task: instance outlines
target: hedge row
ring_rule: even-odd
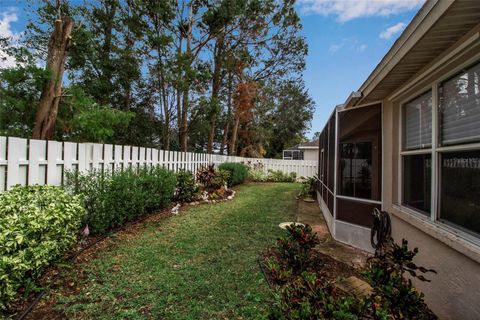
[[[86,214],[83,221],[93,233],[102,233],[110,229],[121,226],[126,222],[134,220],[146,213],[161,209],[169,205],[174,196],[176,185],[176,178],[174,173],[161,167],[119,170],[106,173],[94,170],[81,174],[74,172],[67,172],[67,177],[65,187],[69,192],[81,196],[83,205],[86,210]]]

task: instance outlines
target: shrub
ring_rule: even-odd
[[[263,182],[267,181],[267,174],[265,174],[263,170],[259,169],[253,169],[249,171],[249,179],[256,182]]]
[[[407,241],[403,240],[401,245],[396,245],[391,239],[387,245],[376,251],[375,256],[368,259],[369,265],[364,275],[368,278],[373,290],[372,294],[364,298],[352,296],[348,293],[337,290],[334,285],[335,281],[324,277],[332,271],[323,269],[332,267],[327,264],[318,263],[312,249],[319,242],[308,226],[287,227],[288,235],[278,240],[277,245],[265,263],[268,271],[268,279],[274,284],[276,300],[270,310],[269,319],[369,319],[382,320],[393,319],[432,320],[437,318],[424,302],[423,295],[414,288],[410,279],[406,279],[405,274],[423,281],[429,281],[424,277],[424,273],[437,272],[413,264],[413,257],[418,253],[418,249],[409,250]]]
[[[267,177],[267,181],[272,182],[295,182],[296,178],[296,174],[295,172],[285,173],[283,171],[279,170],[273,170],[269,169],[268,172]]]
[[[212,182],[215,177],[215,168],[214,164],[213,164],[206,166],[202,166],[197,170],[196,174],[196,178],[199,183],[205,188],[207,189],[211,189],[212,187]]]
[[[369,279],[373,289],[373,293],[367,300],[368,305],[373,317],[377,319],[387,318],[386,315],[396,319],[438,319],[428,308],[424,302],[423,294],[414,289],[411,279],[406,279],[403,275],[407,272],[410,276],[418,279],[422,281],[430,281],[421,274],[431,272],[436,274],[435,270],[417,266],[413,262],[413,258],[418,252],[417,247],[412,251],[408,249],[408,242],[403,238],[401,246],[392,242],[386,250],[377,250],[375,256],[369,260],[370,265],[368,271],[364,273]]]
[[[211,187],[216,190],[224,187],[227,185],[230,178],[230,171],[220,169],[216,171],[214,177],[211,182]]]
[[[248,174],[249,178],[253,181],[258,182],[295,182],[296,178],[296,172],[286,173],[280,170],[271,170],[270,168],[266,174],[262,169],[251,169]]]
[[[232,186],[244,183],[248,175],[248,169],[244,164],[240,163],[224,163],[220,165],[219,164],[219,169],[228,171],[230,174],[230,176],[228,180],[228,186]]]
[[[69,195],[61,187],[45,186],[29,186],[25,187],[17,186],[11,190],[0,194],[0,309],[4,309],[17,296],[19,287],[29,287],[47,265],[64,254],[76,240],[76,236],[85,212],[78,197]]]
[[[228,171],[222,170],[215,170],[214,163],[206,167],[204,166],[198,169],[196,175],[197,180],[205,189],[209,191],[213,191],[225,186],[227,184],[230,174]]]
[[[92,170],[85,173],[67,172],[66,187],[72,192],[82,195],[82,200],[87,213],[83,223],[88,224],[92,233],[101,233],[112,228],[120,226],[146,213],[164,208],[170,203],[174,196],[176,181],[175,174],[161,167],[119,170],[103,173],[97,170]]]
[[[193,174],[191,172],[184,170],[180,170],[176,175],[176,195],[175,197],[176,201],[185,202],[189,202],[193,201],[197,199],[199,195],[199,188],[195,181]]]
[[[250,171],[263,171],[264,167],[263,163],[259,161],[255,162],[249,161],[245,162],[242,162],[247,168]]]
[[[359,319],[363,307],[362,303],[349,296],[340,296],[332,283],[317,277],[316,273],[302,272],[299,276],[279,289],[279,293],[275,295],[276,299],[270,311],[269,319],[314,320],[320,319],[353,320]]]
[[[312,258],[312,253],[311,251],[319,242],[318,238],[309,225],[292,225],[287,227],[288,234],[285,236],[277,240],[277,247],[279,255],[283,265],[288,269],[291,269],[294,274],[298,274],[304,271],[313,263],[319,263]]]
[[[303,178],[302,176],[301,181],[301,187],[300,196],[305,197],[315,197],[316,193],[316,186],[318,179],[315,175],[314,177]]]

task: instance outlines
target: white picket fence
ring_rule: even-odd
[[[49,141],[0,136],[0,191],[7,190],[15,185],[37,185],[63,185],[65,170],[78,170],[82,172],[92,169],[107,170],[115,168],[122,168],[160,165],[176,172],[180,169],[185,169],[194,172],[201,166],[213,163],[217,165],[226,162],[263,163],[263,170],[280,170],[286,173],[295,172],[297,176],[309,177],[315,175],[317,171],[317,161],[312,161],[248,158],[200,153],[169,151],[151,148],[105,144]]]

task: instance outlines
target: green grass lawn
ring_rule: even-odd
[[[282,232],[278,227],[279,223],[293,219],[295,208],[294,196],[299,187],[295,184],[278,183],[274,184],[252,184],[241,186],[234,201],[204,205],[183,210],[180,215],[156,222],[151,222],[134,237],[118,243],[110,249],[98,253],[96,258],[84,267],[88,284],[77,294],[61,298],[54,307],[65,312],[68,318],[86,319],[90,318],[101,319],[256,319],[265,317],[272,295],[257,264],[257,258],[260,252],[271,246]]]

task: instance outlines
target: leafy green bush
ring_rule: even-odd
[[[316,175],[312,177],[304,178],[302,176],[301,181],[301,187],[300,196],[303,197],[309,197],[314,198],[316,194],[316,187],[318,179]]]
[[[252,169],[250,170],[249,171],[248,178],[251,180],[255,182],[263,182],[267,181],[267,174],[261,169]]]
[[[69,195],[60,187],[46,186],[31,186],[25,187],[17,186],[11,190],[0,194],[0,309],[4,309],[18,294],[18,289],[23,286],[28,288],[50,262],[62,256],[67,249],[76,241],[76,235],[81,225],[81,220],[84,216],[85,212],[78,197]]]
[[[266,174],[262,169],[251,169],[248,173],[249,179],[256,182],[295,182],[296,178],[296,172],[285,173],[280,170],[271,170],[270,168]]]
[[[83,223],[88,224],[92,233],[102,233],[109,229],[120,226],[146,213],[166,207],[174,197],[176,182],[175,173],[160,167],[119,170],[103,173],[97,170],[92,170],[85,173],[67,172],[66,188],[74,193],[82,195],[82,200],[87,213]]]
[[[248,167],[241,163],[223,163],[219,165],[219,169],[221,170],[225,170],[230,172],[230,176],[228,180],[228,186],[232,186],[240,184],[245,182],[245,181],[248,176]]]
[[[228,182],[230,178],[230,171],[220,169],[215,172],[215,175],[211,182],[211,185],[213,189],[218,189],[223,187],[226,185],[228,185]]]
[[[186,170],[180,170],[176,175],[176,195],[175,197],[176,201],[185,202],[189,202],[193,201],[197,199],[199,195],[199,188],[195,181],[194,177],[192,173]]]
[[[267,181],[272,182],[295,182],[296,178],[296,174],[295,172],[285,173],[280,170],[273,170],[269,169],[268,172],[267,177]]]

